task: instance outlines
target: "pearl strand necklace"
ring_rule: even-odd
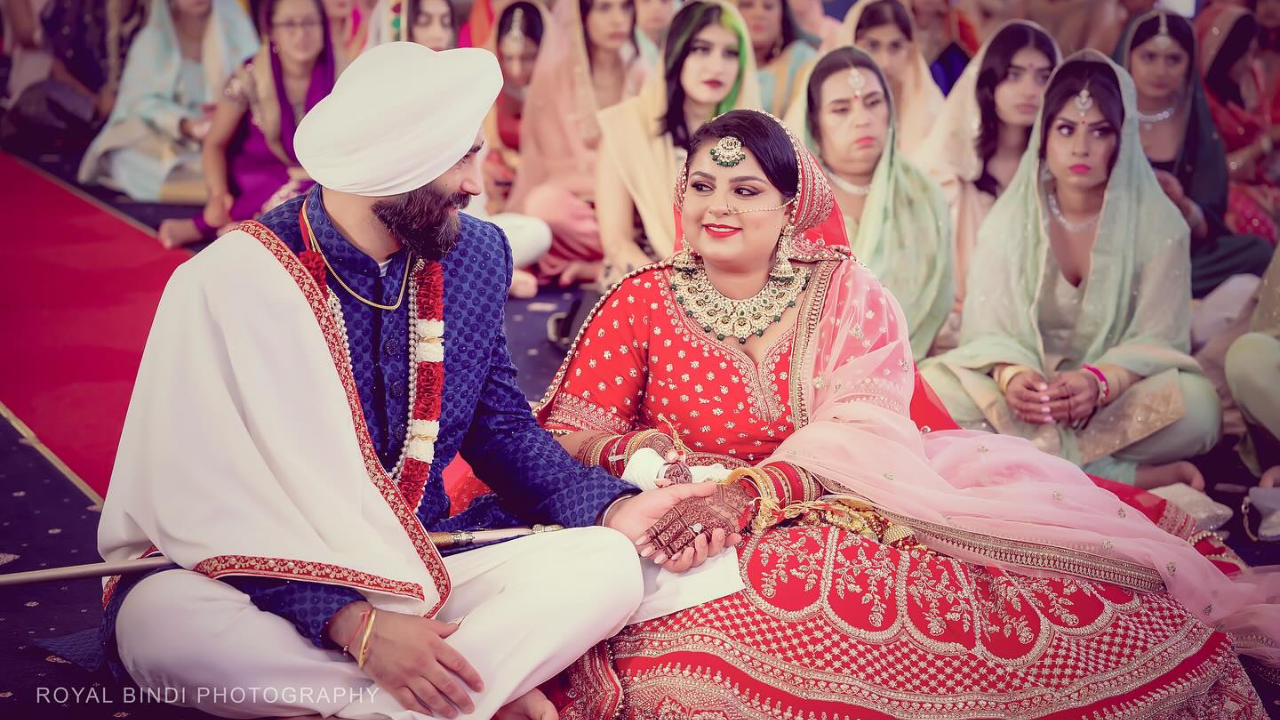
[[[1140,111],[1137,112],[1137,118],[1142,125],[1143,129],[1149,130],[1155,125],[1165,121],[1172,117],[1178,107],[1176,103],[1167,108],[1152,114],[1147,114]]]
[[[1055,220],[1070,232],[1077,233],[1092,229],[1097,223],[1100,217],[1100,213],[1087,220],[1077,223],[1073,223],[1066,218],[1061,209],[1055,192],[1050,192],[1047,199],[1050,210]]]
[[[871,185],[858,185],[850,182],[838,176],[835,172],[829,170],[825,173],[833,185],[847,193],[854,196],[864,197],[870,194],[871,189]]]
[[[418,349],[419,343],[416,320],[418,307],[417,288],[417,277],[423,261],[418,258],[406,281],[412,285],[408,289],[409,336],[410,348],[408,385],[410,395],[406,420],[406,428],[411,427],[414,402],[413,394],[417,386]],[[343,341],[344,355],[342,362],[347,372],[354,378],[352,357],[346,324],[340,301],[334,290],[330,287],[327,305],[335,321]],[[407,460],[410,437],[407,432],[396,463],[388,474],[393,481],[398,481]]]

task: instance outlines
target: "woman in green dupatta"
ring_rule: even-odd
[[[1161,188],[1142,150],[1134,84],[1124,70],[1095,50],[1075,54],[1054,72],[1023,163],[981,228],[975,259],[970,271],[959,348],[923,364],[922,371],[958,423],[1026,437],[1043,450],[1063,456],[1099,476],[1147,488],[1181,481],[1200,488],[1205,480],[1185,458],[1210,450],[1221,435],[1221,409],[1214,388],[1188,353],[1190,341],[1189,226]]]
[[[899,298],[908,322],[911,351],[917,361],[925,357],[949,312],[954,292],[949,210],[940,187],[907,159],[896,145],[897,117],[888,81],[871,57],[849,45],[826,52],[803,78],[802,91],[786,118],[791,129],[821,161],[843,215],[854,254]]]
[[[1190,253],[1192,297],[1203,298],[1231,276],[1239,274],[1263,275],[1270,261],[1273,247],[1259,236],[1232,234],[1224,222],[1229,181],[1225,150],[1213,122],[1198,71],[1195,35],[1189,23],[1182,17],[1164,10],[1152,10],[1133,19],[1126,28],[1114,58],[1134,77],[1142,143],[1160,183],[1192,229]]]
[[[1247,431],[1239,450],[1246,465],[1261,478],[1259,484],[1266,488],[1280,486],[1280,255],[1270,265],[1257,295],[1258,302],[1251,315],[1248,333],[1237,339],[1226,354],[1225,367],[1226,380],[1245,418]]]

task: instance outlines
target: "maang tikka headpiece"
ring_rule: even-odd
[[[513,12],[511,24],[506,35],[502,37],[504,40],[509,38],[521,43],[526,39],[523,29],[524,9],[521,7],[516,7]]]
[[[1084,119],[1090,108],[1094,106],[1094,101],[1087,87],[1087,86],[1080,90],[1073,102],[1082,120]]]
[[[1163,50],[1168,49],[1173,42],[1169,30],[1167,13],[1163,12],[1159,12],[1159,26],[1155,40],[1155,46]]]
[[[740,139],[732,136],[725,136],[720,139],[710,151],[710,156],[716,164],[724,167],[731,168],[736,166],[745,160],[746,156]]]
[[[849,84],[853,90],[855,99],[859,99],[867,84],[866,78],[856,66],[851,69],[848,79]]]

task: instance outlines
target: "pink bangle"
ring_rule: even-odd
[[[1105,402],[1110,394],[1109,384],[1103,372],[1095,366],[1086,364],[1081,367],[1092,374],[1099,384],[1100,396],[1100,402]]]

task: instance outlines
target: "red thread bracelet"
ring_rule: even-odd
[[[342,649],[344,654],[348,654],[348,649],[364,627],[372,611],[372,607],[368,610],[361,612],[360,617],[360,622],[348,641],[344,644]]]

